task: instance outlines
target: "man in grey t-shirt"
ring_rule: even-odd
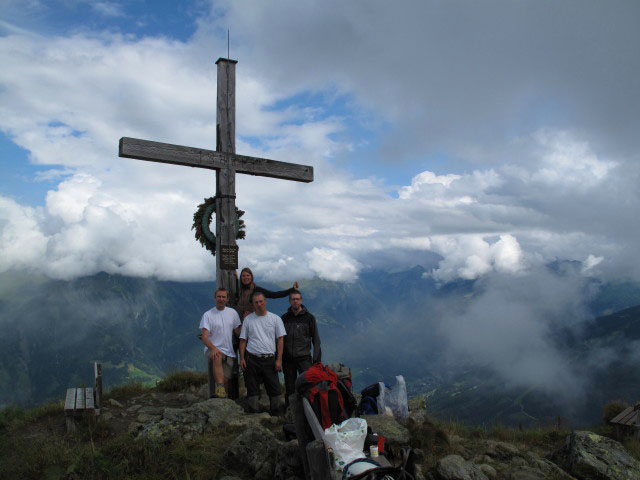
[[[266,298],[262,292],[255,292],[252,298],[252,304],[255,311],[247,316],[244,320],[240,334],[239,352],[240,356],[240,364],[244,371],[245,385],[247,389],[247,398],[249,411],[258,412],[258,399],[260,391],[260,382],[264,383],[266,391],[270,400],[270,414],[275,416],[281,412],[281,398],[278,374],[282,367],[283,338],[286,333],[283,323],[280,317],[266,310]]]

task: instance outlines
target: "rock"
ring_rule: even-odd
[[[191,393],[185,393],[183,397],[183,398],[186,403],[193,404],[198,402],[202,399],[201,398],[195,394]]]
[[[397,444],[395,445],[408,446],[410,439],[410,437],[408,429],[396,421],[393,417],[385,415],[364,415],[360,417],[367,421],[367,425],[371,428],[373,432],[384,436],[391,445]]]
[[[138,404],[134,404],[127,408],[127,412],[130,413],[134,413],[142,407],[143,406]]]
[[[438,461],[435,468],[436,472],[442,480],[488,480],[488,477],[484,474],[480,468],[471,462],[468,462],[458,455],[448,455]]]
[[[202,399],[209,399],[209,388],[208,384],[205,384],[201,386],[196,395]]]
[[[243,409],[233,401],[228,399],[215,398],[194,404],[184,408],[164,408],[161,416],[140,413],[137,418],[141,423],[146,423],[141,435],[159,436],[178,433],[186,436],[186,438],[191,438],[195,435],[202,434],[205,429],[213,429],[219,426],[224,425],[235,427],[239,426],[250,427],[260,426],[261,422],[270,418],[268,414],[244,414]],[[146,411],[157,411],[157,407],[151,407]],[[142,407],[139,412],[143,411]]]
[[[145,425],[142,425],[138,430],[138,437],[144,437],[159,438],[161,437],[180,433],[179,429],[176,425],[171,423],[166,420],[159,420],[161,421],[151,422]]]
[[[518,448],[510,443],[500,442],[489,440],[484,441],[485,447],[485,454],[491,457],[499,459],[508,460],[516,456],[520,456],[520,452]]]
[[[426,478],[423,472],[422,467],[419,463],[416,463],[415,468],[415,480],[426,480]]]
[[[144,426],[143,424],[136,422],[132,422],[128,427],[128,433],[134,433],[136,434],[142,430]]]
[[[161,419],[163,417],[160,415],[153,415],[142,413],[138,415],[137,414],[136,420],[140,423],[146,423]]]
[[[280,444],[276,453],[274,477],[277,480],[285,480],[297,477],[304,478],[304,469],[301,458],[297,440],[292,440],[288,442]]]
[[[206,415],[210,424],[217,426],[224,423],[226,419],[244,414],[243,409],[232,400],[220,398],[212,398],[207,400],[193,404],[189,409],[194,409]]]
[[[206,415],[208,419],[207,422],[209,427],[216,427],[221,425],[236,426],[259,426],[263,420],[271,419],[268,413],[252,414],[245,414],[243,408],[236,404],[233,400],[217,398],[213,398],[205,401],[194,404],[189,408],[194,408]]]
[[[483,455],[476,455],[472,458],[472,462],[478,464],[490,464],[494,462],[494,459],[489,456],[485,454],[481,454]]]
[[[231,443],[223,455],[224,461],[228,466],[234,466],[243,465],[256,480],[263,480],[272,479],[275,469],[274,460],[275,454],[278,449],[278,442],[273,434],[268,430],[260,426],[248,428]]]
[[[154,415],[161,416],[163,413],[164,407],[147,405],[148,406],[143,406],[137,410],[137,413],[140,414]]]
[[[168,422],[182,426],[189,426],[188,429],[193,432],[198,433],[203,433],[204,427],[208,420],[206,414],[196,409],[189,408],[185,409],[175,408],[165,408],[163,414],[162,418]]]
[[[587,431],[576,431],[567,437],[565,444],[562,448],[553,453],[551,460],[567,472],[579,479],[628,480],[640,479],[640,463],[632,457],[629,454],[619,442]]]
[[[100,415],[103,421],[107,422],[113,419],[114,415],[109,412],[106,412]]]
[[[528,467],[523,467],[510,472],[506,473],[506,478],[510,480],[543,480],[549,478],[540,470],[535,469]]]
[[[120,408],[124,408],[124,407],[121,403],[116,400],[112,398],[110,398],[109,400],[108,398],[108,403],[112,406]]]
[[[563,470],[557,466],[557,465],[546,459],[535,458],[530,462],[531,466],[537,468],[545,473],[545,478],[568,479],[572,479],[572,477]]]
[[[496,469],[492,466],[487,464],[481,464],[477,467],[490,479],[494,479],[497,477],[497,473]]]

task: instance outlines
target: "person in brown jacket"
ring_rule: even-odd
[[[298,281],[293,282],[293,287],[286,290],[278,291],[270,291],[255,284],[253,274],[250,268],[246,267],[241,270],[237,301],[235,307],[242,321],[248,314],[255,312],[251,301],[251,297],[254,292],[259,292],[264,294],[265,298],[282,298],[287,296],[294,291],[298,289]]]

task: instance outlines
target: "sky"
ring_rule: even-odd
[[[637,246],[640,239],[638,182],[640,175],[640,50],[639,1],[403,1],[188,1],[2,0],[0,8],[0,271],[29,270],[62,280],[101,272],[184,281],[215,279],[215,259],[193,239],[192,216],[201,200],[215,194],[215,172],[118,158],[118,139],[126,136],[209,149],[215,149],[216,60],[228,54],[237,61],[236,153],[314,166],[316,180],[309,184],[238,174],[236,206],[246,211],[247,239],[240,241],[240,266],[250,266],[258,277],[273,281],[318,277],[336,281],[353,281],[365,269],[402,270],[421,263],[438,282],[497,275],[519,277],[557,259],[581,262],[582,274],[604,278],[640,280]]]

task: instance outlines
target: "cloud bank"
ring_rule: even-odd
[[[238,206],[246,211],[247,240],[240,242],[240,262],[270,280],[311,277],[351,281],[366,267],[396,268],[441,260],[428,274],[442,283],[456,278],[473,279],[496,272],[517,276],[557,258],[581,261],[592,276],[640,278],[634,255],[640,232],[635,214],[640,206],[637,132],[640,95],[633,84],[640,62],[632,50],[640,34],[629,22],[638,8],[634,2],[620,2],[615,9],[567,2],[552,8],[496,2],[491,8],[415,2],[393,10],[381,2],[319,6],[311,2],[286,2],[276,7],[238,2],[216,2],[188,41],[101,31],[46,36],[5,25],[0,41],[0,131],[27,152],[39,179],[59,179],[41,205],[27,205],[0,193],[0,270],[27,269],[66,279],[102,271],[177,280],[213,279],[215,261],[192,239],[191,216],[201,200],[214,194],[214,173],[117,158],[117,139],[129,136],[207,148],[215,144],[215,73],[210,45],[226,52],[221,26],[232,25],[238,33],[237,152],[315,166],[316,180],[310,185],[239,175],[237,181]],[[391,182],[384,174],[396,169],[414,172]],[[370,157],[374,172],[348,165],[361,165]],[[127,10],[116,9],[110,14],[124,16]]]

